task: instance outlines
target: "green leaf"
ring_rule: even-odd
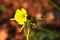
[[[60,7],[56,4],[53,2],[51,1],[53,0],[48,0],[48,2],[60,12]]]

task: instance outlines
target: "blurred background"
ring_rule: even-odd
[[[31,29],[32,29],[30,33],[30,37],[29,40],[60,40],[60,0],[0,0],[0,40],[25,40],[26,38],[25,34],[24,36],[24,31],[20,32],[19,32],[22,25],[20,25],[14,20],[10,20],[8,19],[14,18],[15,12],[17,9],[25,8],[26,9],[29,16],[28,15],[28,19],[34,18],[35,20],[36,21],[33,20],[32,22],[36,22],[36,24],[40,27],[35,26],[37,27],[31,27]],[[27,28],[26,29],[27,31]]]

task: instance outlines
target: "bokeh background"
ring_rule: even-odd
[[[25,37],[23,30],[22,32],[19,32],[22,25],[20,25],[14,20],[10,20],[8,19],[14,18],[15,12],[17,9],[25,8],[27,10],[29,17],[27,18],[31,19],[29,18],[33,18],[37,21],[36,22],[39,27],[37,29],[36,27],[32,27],[32,31],[30,33],[30,39],[28,40],[60,40],[60,0],[0,0],[0,40],[25,40],[26,39],[26,35]],[[34,22],[33,20],[32,22]],[[39,18],[40,18],[40,19],[39,20]],[[26,27],[26,29],[27,29],[27,28]]]

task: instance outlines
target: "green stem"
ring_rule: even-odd
[[[20,32],[24,29],[25,25],[25,24],[21,27]]]
[[[28,28],[28,31],[26,36],[26,40],[30,40],[29,39],[30,28]]]
[[[56,4],[54,3],[50,0],[49,0],[49,4],[50,3],[59,11],[60,11],[60,7]]]

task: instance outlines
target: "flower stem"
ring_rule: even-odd
[[[25,25],[25,24],[21,27],[20,32],[24,29]]]
[[[30,28],[28,28],[28,31],[26,36],[26,40],[30,40],[29,39]]]

